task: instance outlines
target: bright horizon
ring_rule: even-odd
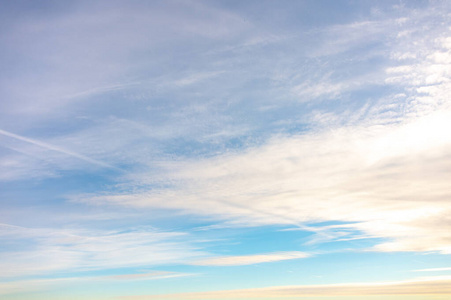
[[[0,1],[0,298],[7,300],[39,300],[252,299],[265,300],[298,299],[443,300],[451,298],[451,3],[446,1],[186,1],[102,0],[88,1]]]

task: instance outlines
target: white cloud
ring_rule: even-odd
[[[301,252],[295,251],[290,252],[278,252],[261,254],[257,254],[238,256],[227,256],[215,257],[194,261],[189,264],[203,266],[237,266],[264,263],[295,259],[304,258],[309,257],[309,254]]]
[[[450,195],[449,186],[450,178],[448,170],[451,160],[448,154],[451,147],[451,135],[442,128],[451,127],[449,113],[438,112],[417,120],[398,125],[343,128],[295,137],[277,138],[263,146],[237,153],[208,159],[168,165],[167,182],[172,182],[172,187],[151,192],[119,195],[100,195],[77,200],[85,203],[128,205],[139,207],[155,207],[170,208],[231,221],[241,224],[259,225],[264,224],[289,224],[301,227],[302,223],[332,220],[352,222],[349,227],[375,237],[393,238],[396,247],[384,243],[383,250],[408,250],[449,252],[451,248],[449,231],[439,230],[440,220],[445,221],[451,209],[446,200]],[[416,241],[414,246],[409,240]]]
[[[172,278],[181,277],[192,276],[195,274],[183,273],[176,272],[160,271],[154,271],[146,273],[126,274],[116,275],[105,277],[105,279],[124,280],[152,280],[161,279]]]
[[[451,271],[451,267],[445,267],[443,268],[431,268],[425,269],[413,270],[416,272],[438,272],[447,271]]]
[[[40,228],[35,229],[1,224],[0,229],[0,238],[4,245],[11,245],[0,253],[0,277],[13,277],[29,275],[44,274],[61,271],[76,271],[119,268],[124,267],[149,266],[162,265],[170,263],[182,263],[188,260],[194,259],[205,254],[193,246],[193,242],[189,242],[187,234],[179,232],[162,232],[151,228],[129,229],[125,231],[77,230],[52,229]],[[19,244],[27,240],[27,246],[15,250],[14,245]]]

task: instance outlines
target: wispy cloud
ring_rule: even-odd
[[[451,31],[449,25],[449,3],[427,2],[399,5],[338,2],[337,9],[324,9],[325,3],[310,1],[274,3],[178,1],[101,1],[73,1],[69,6],[50,3],[33,5],[11,2],[0,13],[1,72],[0,77],[0,173],[3,222],[22,226],[0,224],[0,277],[7,280],[0,289],[19,292],[22,286],[39,287],[67,282],[56,278],[63,273],[74,281],[98,272],[108,282],[139,285],[145,280],[191,276],[186,270],[207,270],[212,283],[226,267],[283,262],[302,264],[313,247],[368,251],[358,255],[374,256],[374,252],[413,251],[451,254],[450,208],[451,129]],[[374,284],[322,285],[167,295],[177,299],[327,296],[335,294],[355,296],[435,293],[449,295],[449,278],[434,278]],[[271,226],[272,234],[300,234],[303,241],[253,253],[243,243],[216,254],[212,234],[225,234],[232,244],[240,242],[236,233],[260,226]],[[431,269],[424,263],[417,272],[449,272],[449,267]],[[170,271],[136,271],[170,264]],[[279,252],[285,249],[301,251]]]
[[[154,271],[152,272],[145,273],[127,274],[115,275],[107,277],[106,276],[107,279],[124,280],[152,280],[161,279],[172,278],[181,277],[192,276],[195,274],[181,273],[176,272],[160,271]]]
[[[63,285],[71,283],[75,281],[80,281],[80,278],[53,278],[51,279],[42,279],[22,280],[16,281],[0,282],[0,295],[6,295],[21,292],[32,292],[41,291],[47,289],[51,287]]]
[[[171,263],[180,263],[206,255],[201,251],[196,249],[192,243],[186,240],[186,234],[181,232],[170,232],[158,231],[152,228],[130,229],[123,231],[79,230],[71,229],[61,230],[41,228],[27,228],[2,224],[0,228],[0,239],[4,244],[19,245],[26,240],[28,247],[8,248],[1,252],[0,277],[4,278],[42,274],[48,274],[52,272],[90,270],[159,265]]]
[[[91,204],[105,204],[146,208],[155,207],[173,209],[227,221],[236,225],[286,224],[321,233],[323,240],[339,238],[378,238],[378,244],[372,249],[379,251],[435,251],[451,254],[450,233],[439,229],[448,224],[451,208],[446,199],[450,196],[449,183],[451,179],[449,175],[451,136],[446,129],[451,127],[451,106],[447,96],[450,88],[447,78],[449,66],[446,57],[449,45],[447,37],[451,32],[437,31],[437,26],[431,23],[430,36],[424,36],[412,17],[404,20],[390,20],[399,26],[412,29],[409,34],[397,36],[392,45],[393,61],[381,70],[383,84],[396,85],[395,91],[356,110],[332,114],[340,120],[333,122],[334,127],[326,125],[304,133],[277,135],[267,141],[241,150],[206,158],[197,158],[161,163],[165,182],[171,182],[165,188],[148,191],[145,186],[133,193],[99,194],[80,198],[75,201]],[[325,221],[344,221],[351,235],[317,229],[307,224]],[[414,64],[399,53],[416,53]],[[368,28],[375,24],[349,24],[351,31],[361,26]],[[151,187],[154,180],[145,173],[140,175]],[[420,17],[425,18],[437,11],[422,12]],[[323,116],[328,119],[327,108],[322,108]],[[414,45],[421,45],[416,51]]]
[[[393,243],[381,244],[379,249],[386,251],[436,251],[449,252],[448,233],[436,229],[448,216],[450,209],[445,199],[449,195],[447,166],[450,158],[447,154],[451,140],[451,136],[441,128],[451,127],[449,113],[440,111],[434,114],[398,125],[382,127],[364,126],[331,130],[318,133],[294,137],[278,138],[263,146],[242,153],[183,163],[168,166],[170,170],[168,181],[174,185],[170,190],[164,189],[153,192],[112,195],[99,195],[78,199],[84,203],[125,205],[179,209],[192,213],[233,221],[237,224],[290,224],[296,226],[297,223],[336,220],[350,222],[349,227],[373,237],[382,237],[394,239]],[[398,188],[407,185],[412,188]]]
[[[296,259],[309,257],[310,255],[306,253],[295,251],[291,252],[277,252],[273,253],[257,254],[238,256],[230,256],[214,257],[195,261],[190,264],[204,266],[236,266],[247,265],[280,261],[287,260]]]
[[[6,282],[0,282],[0,295],[6,295],[18,292],[26,292],[45,291],[57,287],[66,287],[75,284],[85,285],[89,282],[95,282],[98,284],[102,284],[106,283],[115,284],[126,281],[140,281],[157,280],[191,276],[195,276],[196,274],[162,271],[155,271],[146,273],[127,274],[107,276],[84,276],[72,277],[50,278],[26,279],[10,280]]]
[[[425,269],[413,270],[416,272],[438,272],[447,271],[451,271],[451,267],[444,267],[442,268],[431,268]]]
[[[204,292],[161,295],[155,295],[131,296],[119,297],[119,299],[129,300],[162,299],[245,299],[253,298],[258,299],[279,299],[283,297],[321,297],[358,296],[363,297],[367,296],[412,295],[451,295],[451,277],[431,277],[412,280],[387,282],[373,283],[359,283],[292,286],[271,287],[265,288]]]
[[[61,153],[66,155],[71,156],[92,164],[99,166],[113,169],[120,170],[120,169],[111,165],[88,157],[71,151],[63,148],[59,147],[33,139],[19,135],[0,129],[0,135],[3,135],[9,137],[35,145],[43,148]]]

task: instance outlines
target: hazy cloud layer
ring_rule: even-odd
[[[374,283],[369,284],[365,283],[321,285],[313,286],[299,286],[273,287],[257,289],[237,290],[208,292],[177,294],[170,295],[146,296],[129,296],[121,297],[120,299],[197,299],[240,299],[257,298],[273,299],[303,297],[323,297],[358,296],[363,297],[367,296],[414,295],[451,295],[450,281],[449,277],[427,278],[409,281]]]
[[[398,274],[408,279],[412,272],[448,272],[445,261],[451,253],[451,23],[451,6],[445,1],[386,2],[322,1],[243,1],[97,1],[50,2],[22,2],[0,3],[0,176],[0,288],[13,296],[25,285],[44,291],[85,278],[101,278],[106,281],[133,281],[144,295],[155,286],[138,286],[142,280],[187,277],[179,290],[203,290],[199,281],[189,281],[190,275],[205,271],[212,289],[226,290],[223,270],[257,268],[321,261],[323,255],[353,251],[364,257],[398,255],[430,254],[428,263],[405,263]],[[259,297],[283,297],[344,295],[355,296],[435,293],[449,295],[449,277],[373,284],[319,285],[172,295],[188,299]],[[241,236],[248,230],[255,230],[255,246]],[[156,266],[168,267],[168,271],[148,271]],[[250,274],[238,272],[235,283]],[[161,293],[174,288],[162,282]],[[364,239],[358,247],[351,241]]]

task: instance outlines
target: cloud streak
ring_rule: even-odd
[[[117,170],[122,170],[118,168],[106,163],[99,161],[77,153],[71,151],[63,148],[59,147],[33,139],[19,135],[0,129],[0,135],[2,135],[16,139],[22,141],[53,151],[61,153],[69,156],[74,157],[89,163],[106,168]]]
[[[170,263],[182,263],[206,254],[202,251],[198,250],[194,247],[194,243],[186,240],[188,234],[181,232],[169,232],[159,231],[152,228],[142,228],[138,229],[130,228],[121,231],[83,230],[68,229],[62,230],[39,228],[27,228],[5,224],[0,225],[0,239],[4,245],[20,245],[26,240],[29,247],[23,247],[8,249],[0,252],[0,278],[9,278],[65,271],[82,271],[119,268],[162,265]]]
[[[373,283],[328,284],[324,285],[309,285],[272,287],[255,289],[248,289],[206,292],[175,294],[161,295],[126,296],[118,298],[124,300],[169,299],[262,299],[272,299],[306,297],[326,297],[357,296],[361,297],[370,296],[387,296],[394,295],[398,296],[407,295],[451,295],[451,277],[431,277],[413,280]]]
[[[214,257],[195,261],[190,264],[202,266],[236,266],[249,265],[263,263],[267,263],[288,260],[303,258],[309,257],[310,255],[306,253],[295,251],[291,252],[280,252],[261,254],[257,254],[238,256],[230,256]]]
[[[113,284],[119,284],[124,282],[157,280],[182,277],[193,276],[197,274],[162,271],[152,271],[154,272],[131,274],[127,274],[107,276],[84,276],[74,277],[52,278],[28,279],[11,280],[7,282],[0,282],[0,295],[6,295],[18,292],[25,292],[44,291],[56,287],[66,287],[75,284],[80,284],[85,286],[88,282],[94,282],[98,284],[110,283]]]
[[[115,275],[107,277],[105,278],[107,279],[122,280],[152,280],[161,279],[172,278],[181,277],[192,276],[195,274],[181,273],[176,272],[160,271],[154,271],[152,272],[145,273],[129,274]]]
[[[451,271],[451,267],[444,267],[442,268],[431,268],[425,269],[413,270],[416,272],[438,272],[447,271]]]

